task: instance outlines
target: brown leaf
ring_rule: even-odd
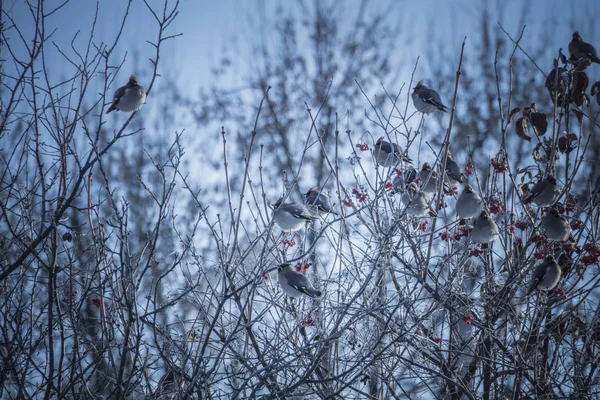
[[[568,63],[567,57],[562,53],[562,48],[560,48],[559,51],[559,56],[560,60],[564,66],[565,65]]]
[[[547,118],[545,114],[540,112],[531,112],[530,117],[531,123],[536,133],[541,136],[545,134],[547,130],[548,126]]]
[[[583,112],[580,111],[576,109],[572,108],[571,110],[575,115],[580,125],[582,122],[583,116]]]
[[[599,106],[600,104],[600,81],[598,81],[593,84],[591,88],[591,96],[595,96],[597,102]]]
[[[559,138],[558,143],[559,152],[568,154],[569,153],[575,149],[575,143],[578,139],[576,134],[572,133],[566,135],[564,135]]]
[[[531,137],[529,136],[527,124],[527,120],[524,118],[520,118],[515,121],[515,127],[517,135],[521,138],[529,142],[531,141]]]
[[[543,163],[547,163],[548,159],[547,155],[546,154],[542,154],[543,147],[543,143],[539,142],[536,146],[532,152],[532,155],[535,161],[538,162]]]
[[[508,122],[508,124],[512,123],[513,120],[520,110],[521,109],[517,107],[517,108],[512,109],[509,115]]]
[[[578,106],[582,106],[584,104],[584,100],[586,96],[585,92],[589,83],[589,79],[586,73],[582,71],[577,71],[573,76],[573,81],[570,93],[571,98],[572,98],[574,103]]]

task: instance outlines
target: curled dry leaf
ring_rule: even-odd
[[[565,153],[567,154],[574,150],[576,148],[575,145],[578,139],[577,135],[573,133],[569,133],[560,137],[558,141],[558,148],[561,153]]]
[[[520,110],[521,109],[517,107],[517,108],[512,109],[509,115],[508,122],[508,124],[512,123],[513,120]]]
[[[547,118],[545,114],[540,112],[531,112],[530,117],[531,123],[536,133],[537,134],[541,136],[545,134],[547,130],[548,126]]]
[[[591,88],[591,96],[595,96],[598,105],[600,105],[600,81],[598,81],[593,84]]]
[[[527,141],[531,141],[531,138],[528,132],[528,129],[527,122],[526,118],[520,118],[515,121],[515,127],[517,135],[521,138]]]
[[[566,90],[568,83],[567,72],[565,68],[559,68],[555,67],[548,75],[545,81],[545,85],[550,95],[552,101],[554,104],[555,98],[559,106],[563,105],[565,101],[565,96]]]
[[[551,139],[543,138],[543,141],[537,144],[532,153],[533,158],[536,163],[548,163],[549,159],[553,149],[553,142]],[[554,157],[555,161],[559,157],[558,152],[555,152]]]
[[[573,76],[573,82],[570,93],[570,96],[575,104],[578,106],[582,106],[587,97],[586,93],[585,93],[589,83],[589,79],[586,73],[582,71],[577,71]]]
[[[560,48],[559,51],[559,56],[560,60],[564,66],[565,65],[568,63],[568,59],[567,58],[562,52],[562,48]]]
[[[572,108],[571,110],[575,115],[580,125],[582,123],[583,115],[584,115],[583,112],[580,111],[576,109]]]

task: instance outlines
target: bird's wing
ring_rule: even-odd
[[[448,108],[443,104],[442,104],[440,96],[434,91],[430,89],[426,89],[421,91],[420,96],[422,100],[423,101],[427,103],[435,106],[439,109],[443,111],[444,111]]]
[[[115,92],[113,98],[113,104],[117,104],[120,99],[125,95],[127,87],[125,86],[118,88]]]
[[[304,275],[293,272],[287,276],[288,285],[300,292],[310,297],[317,297],[321,293],[311,288],[311,286],[308,280]]]
[[[316,218],[315,216],[311,214],[307,208],[302,205],[298,204],[288,204],[284,205],[284,210],[288,212],[290,214],[295,218],[299,219],[312,220]]]

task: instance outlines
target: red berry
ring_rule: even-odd
[[[514,225],[515,227],[521,230],[523,230],[527,229],[529,225],[527,221],[516,221]]]

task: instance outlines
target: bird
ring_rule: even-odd
[[[482,204],[482,200],[478,194],[474,192],[473,187],[467,184],[464,188],[463,192],[459,196],[456,202],[456,209],[457,217],[463,219],[472,218],[480,214]]]
[[[284,263],[278,266],[278,279],[283,292],[289,296],[297,298],[306,295],[312,298],[320,297],[323,293],[315,289],[314,289],[309,280],[304,275],[294,271],[289,263]]]
[[[394,177],[392,181],[392,187],[390,193],[390,197],[398,193],[402,193],[406,190],[406,186],[412,182],[417,178],[417,172],[412,165],[409,165],[401,171],[398,170]]]
[[[597,51],[594,46],[590,44],[585,42],[581,36],[578,31],[574,31],[572,39],[568,47],[571,59],[574,61],[584,60],[589,63],[594,62],[600,64],[600,59]]]
[[[319,217],[311,213],[305,205],[293,202],[287,203],[283,203],[281,197],[274,205],[274,220],[281,229],[287,231],[297,231],[301,229],[309,222],[318,218]]]
[[[560,214],[556,208],[551,208],[548,212],[542,219],[541,225],[545,230],[547,239],[554,241],[565,241],[569,239],[572,233],[570,224],[565,216]]]
[[[499,231],[498,227],[495,222],[490,215],[486,210],[482,210],[479,216],[475,221],[471,234],[473,241],[480,243],[488,243],[497,240],[499,237]]]
[[[429,193],[433,193],[437,192],[439,184],[439,175],[437,171],[433,170],[429,163],[425,162],[422,167],[421,171],[419,172],[419,176],[421,183],[422,191]]]
[[[458,164],[452,157],[452,156],[449,150],[447,154],[446,169],[445,167],[446,174],[452,182],[458,182],[463,184],[467,182],[467,178],[462,169]]]
[[[530,190],[528,195],[524,201],[526,204],[532,201],[539,207],[547,207],[553,205],[558,199],[560,195],[561,189],[553,175],[548,175],[545,179],[538,181]]]
[[[443,112],[447,112],[447,108],[442,102],[439,93],[423,84],[423,82],[421,79],[414,88],[411,96],[415,107],[418,111],[423,113],[428,114],[432,113],[438,110]]]
[[[318,187],[311,187],[305,194],[305,203],[310,211],[316,211],[312,213],[319,215],[323,214],[325,215],[329,214],[340,215],[334,211],[330,203],[329,196],[323,192],[319,191]]]
[[[146,94],[135,75],[132,74],[127,84],[117,89],[114,94],[112,103],[106,113],[107,114],[115,110],[119,110],[129,112],[137,111],[142,107],[146,99]]]
[[[419,190],[417,185],[415,182],[411,182],[407,187],[406,191],[402,194],[401,199],[402,202],[406,208],[406,214],[416,217],[422,217],[428,215],[434,218],[437,217],[437,213],[433,209],[430,204],[429,196],[425,193]]]
[[[560,267],[552,255],[548,255],[542,263],[536,267],[536,268],[533,272],[529,289],[526,296],[528,296],[535,290],[552,290],[557,286],[560,280],[562,272]]]
[[[413,162],[408,156],[404,155],[400,146],[395,143],[391,143],[387,141],[382,137],[380,137],[374,146],[373,154],[375,158],[377,164],[384,167],[388,167],[393,166],[398,164],[402,161],[409,163]]]

